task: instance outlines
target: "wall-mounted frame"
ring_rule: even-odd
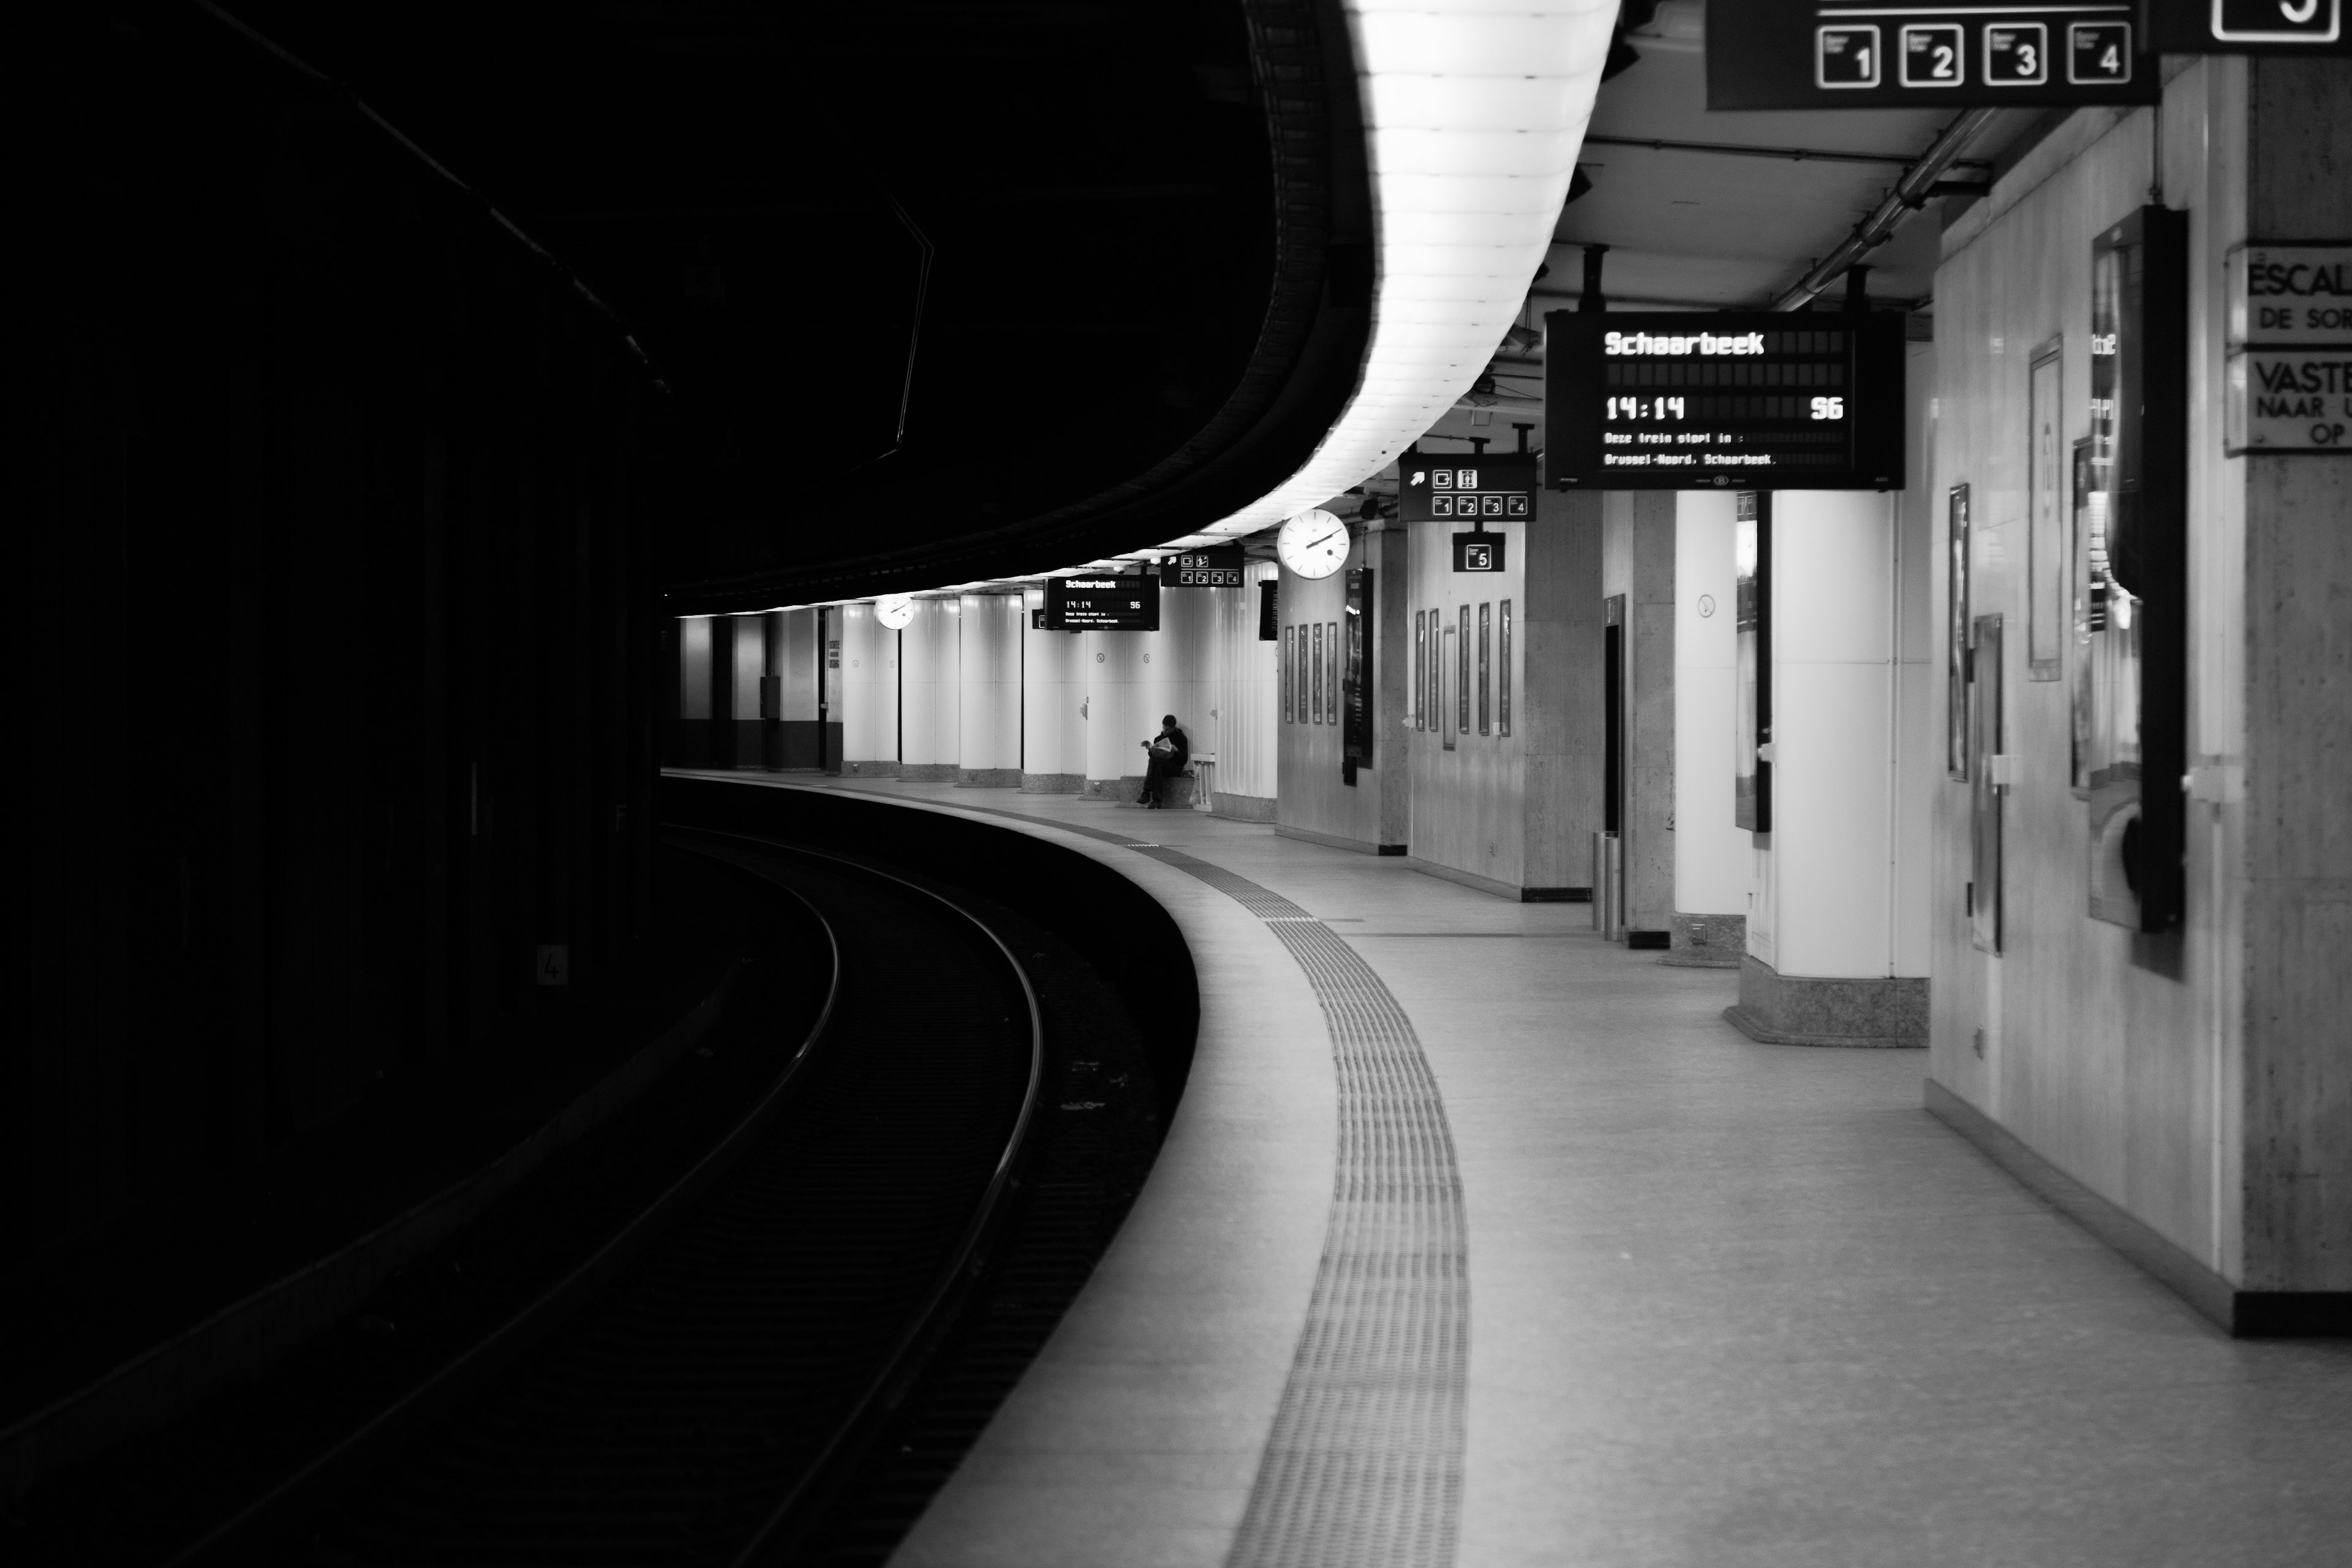
[[[1460,667],[1461,651],[1456,643],[1456,629],[1452,624],[1444,624],[1441,638],[1442,651],[1440,658],[1433,663],[1433,673],[1438,682],[1437,700],[1434,704],[1441,720],[1443,749],[1451,751],[1457,748],[1459,729],[1458,718],[1454,702],[1444,700],[1446,677]]]
[[[1349,782],[1352,783],[1354,767],[1370,765],[1374,760],[1373,673],[1369,656],[1374,632],[1375,568],[1349,568],[1347,574],[1343,622],[1339,623],[1343,656],[1340,675],[1343,760],[1351,765],[1348,770]]]
[[[1413,683],[1412,712],[1414,727],[1417,731],[1425,731],[1427,726],[1426,691],[1426,662],[1428,651],[1428,616],[1426,612],[1415,612],[1414,649],[1412,670]]]
[[[2005,792],[2007,759],[2003,755],[2003,616],[1995,614],[1976,617],[1968,661],[1967,703],[1971,760],[1971,870],[1966,897],[1974,948],[1997,956],[2002,950],[2003,888],[2002,797]]]
[[[1426,675],[1427,685],[1425,694],[1428,728],[1433,731],[1443,730],[1444,700],[1444,642],[1442,613],[1433,607],[1427,612],[1430,646],[1430,658]]]
[[[1457,732],[1467,732],[1471,725],[1471,606],[1465,602],[1458,610],[1458,657],[1456,660],[1456,713],[1454,724]]]
[[[1281,717],[1284,723],[1295,722],[1294,685],[1298,664],[1295,652],[1297,628],[1294,626],[1282,628],[1279,676],[1281,687]]]
[[[1482,736],[1490,734],[1492,727],[1491,700],[1492,608],[1491,601],[1478,605],[1477,677],[1477,730]]]
[[[2094,635],[2089,783],[2090,914],[2149,933],[2169,930],[2183,914],[2186,808],[2178,782],[2187,771],[2187,676],[2188,217],[2183,212],[2146,205],[2094,238],[2092,259],[2090,474],[2094,494],[2103,498],[2103,547],[2092,565],[2104,594],[2102,626]]]
[[[1771,493],[1743,490],[1735,494],[1736,650],[1735,691],[1735,826],[1753,832],[1769,833],[1771,821]]]
[[[1311,646],[1312,653],[1311,700],[1312,722],[1319,725],[1325,721],[1325,689],[1324,668],[1325,636],[1323,623],[1314,623],[1312,626]]]
[[[1339,622],[1325,623],[1326,637],[1325,648],[1327,682],[1325,712],[1327,722],[1337,725],[1341,722],[1340,700],[1341,692],[1340,679],[1342,658],[1342,643]]]
[[[2104,497],[2091,483],[2091,439],[2080,437],[2072,445],[2070,577],[2073,616],[2072,679],[2070,683],[2071,734],[2070,785],[2077,798],[2088,798],[2095,705],[2093,700],[2094,633],[2104,629],[2104,589],[2091,569],[2095,544],[2104,557]]]
[[[2027,673],[2030,681],[2061,680],[2071,623],[2067,590],[2068,560],[2064,496],[2068,452],[2064,437],[2065,410],[2063,396],[2062,340],[2053,338],[2035,350],[2030,362],[2028,408]]]
[[[1507,598],[1500,601],[1498,610],[1497,677],[1497,734],[1507,738],[1512,732],[1513,601]]]
[[[1969,487],[1964,483],[1951,487],[1948,496],[1948,769],[1949,778],[1964,782],[1969,776],[1966,679],[1969,626],[1971,541],[1969,511]]]

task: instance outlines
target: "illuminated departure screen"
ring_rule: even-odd
[[[1160,578],[1154,574],[1121,574],[1096,576],[1049,577],[1045,580],[1044,617],[1046,629],[1075,630],[1080,629],[1158,631]]]
[[[1555,489],[1895,489],[1903,487],[1904,319],[1896,313],[1737,312],[1638,313],[1563,311],[1547,316],[1546,473]]]

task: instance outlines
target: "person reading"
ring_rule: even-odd
[[[1161,730],[1156,737],[1141,742],[1148,753],[1147,772],[1138,803],[1150,808],[1158,808],[1165,804],[1162,795],[1164,782],[1181,772],[1188,764],[1190,757],[1189,740],[1173,714],[1163,715]]]

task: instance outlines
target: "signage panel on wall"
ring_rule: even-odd
[[[2330,54],[2352,52],[2352,38],[2347,37],[2347,0],[2155,0],[2153,10],[2158,48],[2169,53]]]
[[[1160,578],[1155,574],[1048,577],[1045,585],[1045,629],[1157,631],[1160,624],[1159,608]]]
[[[1163,562],[1161,574],[1163,585],[1191,587],[1242,586],[1247,563],[1243,546],[1234,545],[1173,556]]]
[[[1904,484],[1905,320],[1892,312],[1799,312],[1636,313],[1562,311],[1547,315],[1546,478],[1552,488],[1609,489],[1753,487],[1788,489],[1900,489]]]
[[[1843,0],[1741,0],[1709,6],[1706,24],[1708,110],[2118,104],[2156,102],[2161,84],[2137,0],[2096,0],[2053,5]]]
[[[2225,451],[2230,452],[2352,452],[2352,244],[2248,244],[2231,248],[2227,257],[2229,363],[2227,375]]]
[[[1457,573],[1499,573],[1506,570],[1506,537],[1498,533],[1474,532],[1452,534],[1453,570]]]
[[[1415,454],[1400,460],[1400,519],[1405,522],[1476,520],[1479,524],[1532,519],[1538,485],[1536,457],[1532,454],[1485,455]]]

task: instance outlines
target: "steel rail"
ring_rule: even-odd
[[[617,1271],[767,1126],[832,1023],[843,990],[842,948],[834,926],[806,898],[773,879],[765,878],[807,909],[825,934],[831,963],[824,1004],[804,1037],[775,1080],[730,1131],[593,1252],[503,1322],[396,1399],[165,1562],[164,1568],[188,1568],[235,1544],[247,1531],[375,1446],[443,1412],[496,1372],[504,1360]]]

